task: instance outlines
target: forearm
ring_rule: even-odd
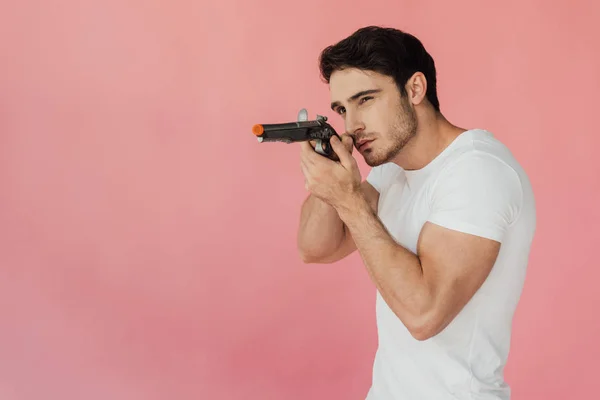
[[[298,236],[298,248],[302,255],[308,258],[317,258],[326,256],[337,248],[340,244],[344,236],[344,224],[341,220],[335,208],[316,197],[311,195],[307,198],[302,206]]]
[[[340,218],[346,225],[348,230],[352,237],[370,276],[382,296],[390,307],[409,329],[420,330],[433,303],[432,295],[425,280],[420,260],[415,254],[398,244],[389,233],[362,195],[358,193],[346,205],[336,207]]]

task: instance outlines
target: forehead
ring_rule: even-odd
[[[355,94],[364,90],[379,89],[385,89],[394,85],[393,78],[371,71],[361,70],[353,68],[347,68],[349,69],[337,70],[331,74],[329,85],[331,101],[344,103]]]

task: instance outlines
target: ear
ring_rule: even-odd
[[[423,73],[419,72],[415,72],[408,80],[405,87],[407,92],[409,101],[414,105],[420,104],[426,99],[427,85],[427,81]]]

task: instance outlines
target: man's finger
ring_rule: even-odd
[[[310,145],[308,141],[301,142],[302,152],[301,156],[305,161],[308,165],[322,165],[331,161],[327,159],[327,158],[320,154],[316,152],[315,148]]]
[[[347,134],[340,135],[342,142],[347,149],[350,154],[352,154],[354,147],[354,142],[352,138],[352,137]]]
[[[355,160],[345,146],[339,139],[338,137],[334,136],[330,139],[330,143],[333,149],[338,156],[342,165],[347,169],[351,169],[353,164]]]
[[[300,144],[301,150],[304,151],[314,151],[314,149],[313,149],[308,141],[301,141]]]
[[[308,141],[302,141],[301,143],[300,141],[301,153],[301,160],[306,164],[314,164],[315,160],[314,155],[318,155],[315,151],[311,146]]]
[[[301,162],[301,169],[304,177],[305,189],[308,190],[309,186],[309,182],[311,175],[308,166],[303,162]]]
[[[301,160],[300,166],[301,168],[301,170],[305,178],[308,178],[309,174],[309,167],[304,160]]]

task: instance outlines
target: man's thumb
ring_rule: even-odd
[[[345,134],[344,134],[342,135],[341,136],[342,142],[343,144],[350,154],[354,153],[353,152],[354,146],[353,140],[349,135]]]

